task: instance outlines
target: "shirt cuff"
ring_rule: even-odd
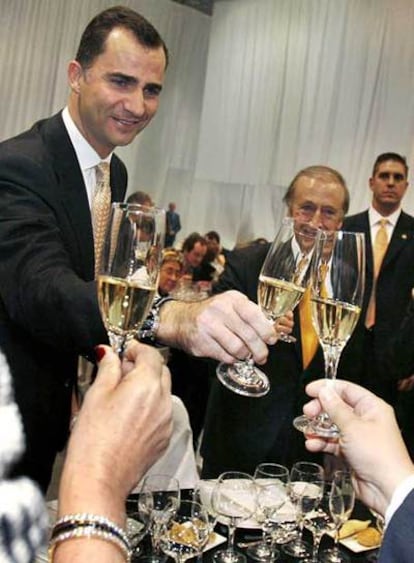
[[[404,501],[408,495],[414,488],[414,474],[405,478],[397,487],[394,492],[392,496],[391,501],[386,511],[385,516],[385,526],[386,528],[394,514],[398,509]]]

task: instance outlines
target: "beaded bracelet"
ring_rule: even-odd
[[[67,515],[58,520],[53,528],[48,552],[49,558],[49,562],[53,562],[53,554],[58,544],[70,539],[76,538],[95,537],[112,543],[118,547],[123,553],[128,563],[131,561],[131,556],[132,552],[128,538],[124,530],[105,517],[87,513],[78,513],[80,514]]]

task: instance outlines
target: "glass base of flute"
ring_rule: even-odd
[[[239,395],[253,397],[260,397],[266,395],[270,388],[269,380],[265,373],[255,366],[252,358],[241,361],[237,361],[233,364],[220,363],[217,368],[216,373],[218,378],[223,385],[232,391]]]
[[[320,436],[318,437],[337,439],[340,434],[338,427],[334,424],[326,413],[323,413],[314,419],[312,419],[304,415],[299,416],[294,419],[293,424],[296,429],[307,435]]]

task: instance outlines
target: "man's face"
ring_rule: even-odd
[[[309,178],[305,176],[300,176],[296,183],[290,209],[290,213],[298,227],[304,225],[308,225],[316,229],[320,229],[330,231],[341,229],[344,214],[343,210],[345,195],[343,187],[339,184],[332,182],[332,180],[326,181],[320,178]],[[310,250],[313,246],[314,242],[311,237],[303,237],[302,243],[310,248],[302,248],[305,252]]]
[[[220,246],[218,242],[215,239],[211,238],[212,239],[206,238],[207,242],[207,254],[209,258],[209,260],[214,260],[218,255],[220,250]]]
[[[160,293],[164,294],[168,294],[174,290],[181,275],[181,265],[176,261],[165,261],[160,270],[159,287]]]
[[[137,42],[132,32],[123,28],[115,28],[108,35],[103,53],[97,57],[89,68],[83,69],[76,60],[69,64],[69,79],[72,91],[69,103],[69,109],[72,117],[83,135],[101,157],[105,158],[117,146],[125,146],[132,142],[136,135],[147,126],[157,111],[166,63],[163,47],[150,49]]]
[[[203,245],[199,242],[196,242],[192,250],[184,253],[185,259],[188,264],[192,267],[196,267],[200,265],[205,255],[207,250],[207,246]]]
[[[372,205],[380,213],[386,215],[391,213],[399,207],[402,199],[405,194],[408,184],[405,169],[402,163],[390,160],[381,163],[378,167],[373,177],[369,181],[370,188],[373,193]]]

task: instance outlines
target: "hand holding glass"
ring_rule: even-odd
[[[135,336],[150,310],[157,287],[165,227],[165,211],[135,204],[113,203],[110,220],[106,235],[98,278],[98,302],[103,321],[113,348],[118,354],[122,354],[127,342]]]
[[[307,280],[306,272],[308,268],[313,247],[315,243],[317,230],[309,225],[296,222],[291,218],[285,218],[275,239],[269,249],[259,275],[258,290],[257,295],[258,303],[266,317],[273,323],[279,318],[295,308],[305,291]],[[270,387],[269,380],[265,373],[255,366],[252,358],[242,361],[238,361],[231,365],[220,363],[217,369],[217,376],[224,385],[233,391],[242,395],[260,397],[267,393]],[[295,342],[294,337],[281,333],[278,338],[287,342]]]
[[[327,384],[333,384],[336,376],[339,360],[343,350],[354,330],[359,318],[363,299],[365,279],[365,249],[364,234],[340,231],[333,232],[319,232],[311,265],[311,295],[312,321],[324,353],[325,365],[325,376]],[[339,433],[338,428],[331,421],[327,415],[324,413],[312,420],[303,415],[294,419],[294,426],[302,432],[327,437],[337,437]]]

